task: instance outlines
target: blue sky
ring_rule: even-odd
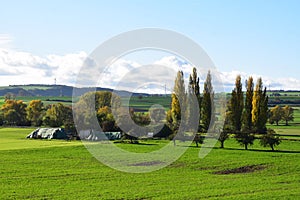
[[[300,80],[300,61],[299,57],[300,47],[300,1],[271,0],[261,1],[202,1],[198,0],[192,1],[139,1],[135,0],[127,1],[30,1],[2,1],[0,9],[0,47],[19,52],[27,52],[42,59],[53,54],[60,56],[82,52],[90,53],[100,44],[111,37],[123,32],[146,27],[153,27],[173,30],[188,36],[202,46],[212,59],[219,70],[224,72],[239,71],[250,75],[255,74],[278,80],[284,78]]]

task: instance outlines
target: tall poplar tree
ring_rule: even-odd
[[[243,93],[242,88],[241,77],[239,74],[236,79],[235,86],[234,90],[232,91],[230,103],[230,111],[232,126],[234,134],[235,133],[240,131],[242,126],[242,117],[244,106]]]
[[[172,124],[171,125],[172,130],[176,132],[178,129],[180,125],[181,121],[183,115],[185,115],[186,111],[185,107],[186,97],[185,87],[183,73],[182,71],[178,71],[177,74],[175,81],[173,92],[171,98],[172,98],[171,105],[171,110],[170,114],[171,116],[169,117]]]
[[[211,120],[213,120],[215,116],[214,115],[214,104],[213,102],[214,98],[214,94],[213,87],[211,81],[212,79],[210,71],[209,70],[204,85],[204,86],[202,102],[201,109],[201,119],[204,133],[208,131]]]
[[[199,78],[197,74],[197,70],[194,66],[193,71],[189,78],[189,86],[188,90],[189,94],[188,100],[189,110],[188,115],[188,119],[192,120],[197,119],[201,120],[200,119],[201,113],[201,98],[200,93]],[[198,121],[198,131],[200,127],[200,121]],[[195,105],[198,105],[198,108],[194,108]],[[198,115],[199,116],[194,116],[194,115]],[[191,98],[192,97],[194,98]],[[195,98],[197,99],[194,99]]]
[[[255,131],[259,133],[265,133],[266,131],[266,125],[268,117],[268,97],[266,93],[266,87],[263,91],[263,86],[262,79],[260,78],[258,78],[253,97],[252,106],[253,106],[252,111],[252,121],[254,128]]]
[[[247,91],[246,89],[245,104],[242,119],[242,130],[245,131],[251,131],[252,129],[252,103],[253,99],[254,87],[253,79],[252,77],[248,77],[250,78],[246,81],[246,85]]]
[[[252,120],[252,111],[253,105],[252,105],[254,89],[253,79],[254,78],[250,77],[249,78],[246,82],[246,89],[247,87],[246,93],[244,109],[242,116],[242,131],[236,133],[235,137],[238,143],[239,143],[244,146],[246,150],[248,149],[248,145],[252,145],[254,141],[254,136],[252,132],[253,127]]]

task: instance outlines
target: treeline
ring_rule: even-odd
[[[276,134],[274,130],[265,128],[268,121],[272,124],[281,120],[285,121],[287,126],[289,121],[293,121],[293,109],[289,106],[282,108],[278,106],[269,110],[268,107],[268,99],[266,87],[263,87],[262,78],[258,78],[254,88],[254,82],[251,76],[246,81],[246,92],[245,96],[242,87],[241,76],[237,76],[234,89],[232,90],[230,99],[227,103],[225,115],[216,116],[216,105],[214,105],[214,92],[212,84],[212,77],[210,72],[208,72],[203,88],[203,93],[200,94],[199,78],[195,67],[189,79],[187,90],[185,87],[183,72],[179,71],[176,76],[172,98],[171,107],[167,114],[167,122],[173,133],[177,133],[181,125],[189,125],[191,121],[197,119],[198,128],[197,132],[203,133],[212,132],[217,135],[223,149],[224,143],[231,135],[242,145],[247,149],[250,144],[251,146],[256,138],[260,139],[261,146],[268,146],[274,151],[274,146],[279,145],[281,140]],[[223,127],[212,126],[216,120],[217,117],[225,119]],[[196,142],[200,142],[201,134],[195,134]],[[191,105],[198,105],[199,107],[192,106]],[[197,101],[196,104],[192,101]],[[195,132],[195,129],[190,131]]]
[[[158,108],[153,108],[150,112],[146,113],[136,112],[132,109],[127,110],[121,106],[121,100],[119,96],[107,91],[97,91],[95,92],[89,92],[82,95],[77,103],[72,107],[61,103],[46,105],[40,100],[33,100],[26,104],[21,100],[17,100],[12,96],[7,96],[0,110],[0,125],[11,126],[32,126],[37,127],[41,126],[54,127],[62,127],[74,136],[80,137],[76,130],[98,129],[98,123],[104,132],[122,132],[124,139],[130,139],[133,143],[140,137],[147,135],[150,132],[155,132],[155,137],[168,137],[171,133],[169,128],[165,126],[159,128],[156,126],[147,126],[147,130],[139,127],[149,125],[152,120],[158,123],[164,121],[165,112],[164,109]],[[118,112],[112,113],[112,109],[113,105],[116,111]],[[93,119],[94,115],[97,120],[97,125]],[[132,125],[133,123],[140,126],[130,126],[126,124]],[[126,130],[121,129],[121,125]],[[74,126],[76,121],[77,128]]]
[[[2,105],[0,115],[0,125],[13,126],[42,126],[59,127],[63,126],[69,131],[74,131],[75,129],[73,119],[72,108],[71,106],[67,106],[61,103],[46,105],[40,100],[34,100],[30,101],[28,105],[21,100],[10,99],[6,99],[4,104]]]
[[[60,103],[45,106],[41,100],[31,100],[27,106],[23,101],[7,98],[1,108],[0,113],[0,125],[15,126],[39,126],[62,127],[77,136],[76,130],[98,129],[99,124],[103,132],[112,132],[117,131],[122,133],[124,139],[128,139],[133,142],[142,137],[148,137],[149,133],[153,133],[152,137],[161,137],[173,139],[175,145],[176,139],[185,140],[193,138],[197,145],[202,142],[203,136],[209,132],[215,133],[223,149],[225,140],[232,136],[247,149],[258,137],[262,146],[270,146],[273,151],[275,146],[280,144],[280,139],[273,130],[265,128],[268,121],[272,124],[283,120],[288,126],[288,122],[293,120],[293,111],[291,107],[287,106],[283,108],[277,106],[268,110],[268,99],[267,92],[260,77],[254,86],[253,77],[249,77],[245,84],[246,88],[245,95],[242,89],[241,77],[237,76],[234,88],[231,93],[231,97],[227,103],[226,112],[221,112],[216,115],[216,110],[214,89],[212,83],[212,74],[208,72],[201,94],[200,81],[195,67],[190,75],[187,87],[185,85],[183,72],[179,71],[176,77],[173,92],[171,98],[171,104],[170,108],[167,112],[161,107],[155,107],[151,109],[146,113],[137,112],[133,109],[122,106],[120,97],[113,93],[108,91],[104,91],[88,92],[81,96],[78,102],[71,107]],[[215,126],[211,127],[218,118],[223,119],[224,123],[221,127]],[[181,126],[185,127],[185,132],[180,131]]]

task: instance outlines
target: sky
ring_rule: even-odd
[[[151,27],[171,30],[183,34],[198,43],[206,52],[212,60],[224,80],[226,90],[230,90],[236,76],[241,73],[243,80],[249,76],[262,77],[265,85],[272,89],[300,89],[300,61],[299,57],[300,47],[300,2],[296,0],[278,1],[270,0],[236,1],[232,0],[216,1],[218,0],[206,1],[197,0],[193,1],[141,1],[135,0],[121,1],[59,1],[55,0],[47,1],[15,1],[0,1],[0,85],[41,83],[48,84],[53,84],[55,78],[58,84],[75,85],[76,77],[84,61],[95,48],[105,41],[118,34],[137,29]],[[103,87],[112,87],[117,84],[125,73],[144,64],[157,63],[162,63],[166,65],[175,65],[180,69],[185,68],[187,72],[192,66],[187,67],[188,63],[182,61],[173,55],[160,52],[151,53],[145,51],[134,55],[128,55],[114,64],[114,70],[106,76],[106,81],[102,81]],[[167,87],[171,90],[171,82]]]

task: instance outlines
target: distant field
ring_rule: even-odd
[[[0,186],[0,199],[287,199],[297,199],[300,195],[300,167],[299,163],[300,143],[293,141],[283,141],[278,152],[269,152],[267,148],[260,147],[257,141],[248,152],[244,150],[232,139],[225,142],[226,149],[215,148],[203,159],[198,158],[199,148],[190,147],[181,158],[169,166],[160,170],[145,174],[135,174],[119,172],[100,163],[88,152],[80,142],[74,141],[69,142],[52,140],[53,141],[27,140],[23,138],[33,129],[6,129],[0,129]],[[145,142],[150,145],[117,144],[118,146],[131,151],[145,152],[161,148],[167,141],[150,141]],[[245,173],[233,173],[238,168],[251,168],[252,165],[256,171]],[[181,148],[181,143],[175,148]],[[227,174],[217,174],[231,172]]]
[[[162,106],[167,110],[169,110],[171,102],[171,97],[169,96],[152,96],[148,97],[144,97],[140,99],[139,97],[131,97],[130,100],[127,98],[122,98],[123,105],[129,106],[128,105],[128,101],[130,106],[130,107],[134,108],[136,111],[143,112],[148,112],[149,108],[154,105],[157,104],[161,105]]]
[[[45,105],[58,103],[62,103],[67,105],[71,105],[72,103],[72,97],[63,97],[57,96],[59,97],[53,96],[48,97],[46,96],[42,96],[38,97],[32,96],[19,96],[15,98],[18,100],[23,100],[23,102],[27,104],[28,103],[32,100],[42,100]],[[4,102],[4,97],[2,96],[0,96],[0,105],[1,107]]]

